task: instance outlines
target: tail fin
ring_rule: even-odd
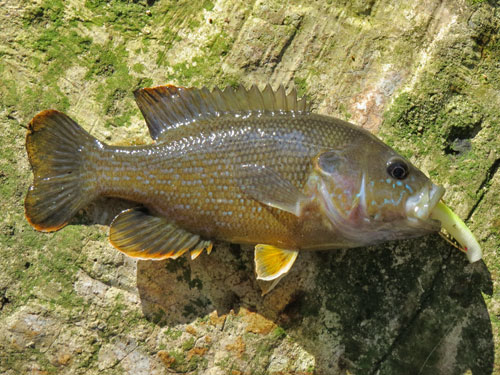
[[[85,178],[88,168],[87,156],[90,150],[95,148],[97,140],[89,134],[65,114],[54,110],[46,110],[36,115],[29,124],[26,140],[26,148],[34,176],[33,184],[29,189],[25,199],[25,214],[28,221],[36,230],[47,232],[55,231],[65,226],[76,213],[96,197],[95,187],[92,179]]]

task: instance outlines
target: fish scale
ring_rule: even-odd
[[[299,188],[303,186],[311,167],[311,160],[329,141],[321,136],[320,129],[326,127],[325,118],[311,114],[297,115],[293,118],[284,115],[251,115],[244,120],[231,116],[216,119],[212,122],[198,124],[202,132],[186,128],[175,129],[176,134],[156,145],[126,147],[106,146],[94,159],[95,169],[101,194],[139,201],[158,213],[170,218],[184,228],[207,237],[251,243],[261,241],[278,244],[285,241],[275,239],[288,238],[287,244],[297,244],[304,239],[302,234],[296,230],[300,223],[293,215],[270,207],[266,207],[241,192],[234,177],[239,166],[258,162],[265,166],[272,166],[274,170]],[[290,126],[294,135],[283,142],[283,129]],[[345,143],[350,132],[342,131],[336,141]]]

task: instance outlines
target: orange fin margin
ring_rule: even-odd
[[[206,86],[200,89],[194,88],[188,88],[170,85],[141,89],[134,91],[135,100],[145,119],[151,136],[153,140],[168,139],[169,130],[184,126],[198,126],[197,123],[204,120],[215,118],[228,114],[271,111],[276,115],[287,112],[307,112],[309,109],[305,99],[297,99],[296,89],[287,94],[283,86],[279,86],[275,91],[268,85],[261,91],[254,85],[248,90],[243,86],[233,87],[229,86],[223,89],[216,88],[209,90]]]
[[[33,183],[28,191],[24,202],[25,216],[30,225],[38,231],[53,232],[65,226],[78,211],[96,197],[95,187],[85,177],[82,166],[86,159],[87,154],[92,151],[97,141],[74,121],[65,114],[55,110],[45,110],[36,115],[29,123],[26,138],[26,149],[34,177]]]
[[[151,215],[144,209],[129,209],[120,213],[113,221],[111,225],[109,238],[112,245],[120,251],[131,257],[142,259],[160,260],[170,258],[175,259],[187,252],[191,250],[191,257],[194,251],[200,253],[206,248],[211,248],[211,241],[203,240],[199,236],[179,228],[164,218]]]

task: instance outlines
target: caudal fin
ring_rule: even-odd
[[[89,166],[88,156],[90,150],[94,149],[98,141],[65,114],[54,110],[46,110],[36,115],[29,124],[26,140],[26,148],[34,176],[33,184],[28,190],[25,200],[25,214],[28,221],[36,230],[47,232],[55,231],[65,226],[68,222],[78,211],[96,197],[93,180],[88,178]]]

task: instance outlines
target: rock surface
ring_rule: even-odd
[[[349,1],[340,0],[283,2],[274,0],[234,1],[0,0],[0,120],[3,132],[0,142],[0,194],[4,208],[0,223],[0,373],[11,374],[211,374],[500,374],[499,347],[500,335],[499,259],[500,237],[500,115],[500,10],[496,2],[476,0],[403,2],[391,0]],[[223,244],[192,262],[186,258],[159,262],[134,261],[121,255],[107,243],[107,227],[115,214],[131,203],[102,198],[87,207],[67,228],[52,234],[34,232],[24,219],[22,201],[32,178],[24,148],[25,125],[40,109],[55,108],[67,112],[96,137],[108,143],[129,144],[149,142],[145,125],[131,95],[134,88],[167,83],[190,86],[267,83],[296,88],[311,101],[314,111],[342,118],[372,130],[448,189],[444,199],[466,221],[484,248],[484,263],[468,264],[464,256],[437,235],[354,250],[300,254],[294,268],[269,295],[262,297],[254,275],[252,249]]]

